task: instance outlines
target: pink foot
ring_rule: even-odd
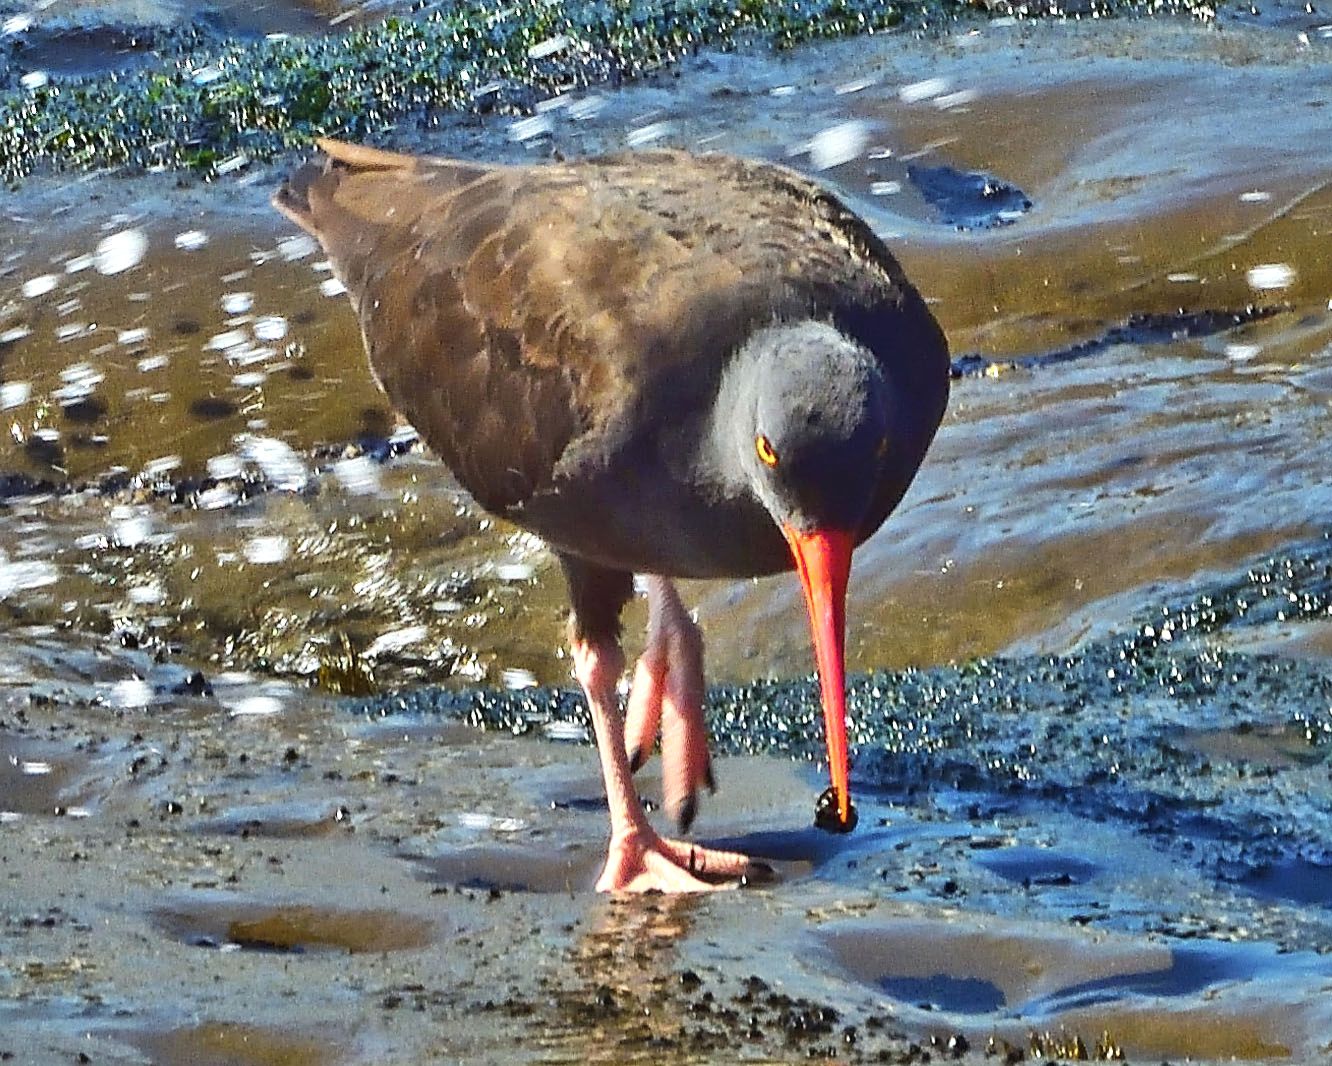
[[[647,645],[636,666],[627,712],[625,731],[631,769],[636,771],[646,760],[661,732],[664,801],[667,811],[684,832],[691,827],[697,812],[697,793],[700,788],[715,789],[702,708],[704,691],[702,638],[671,582],[662,576],[648,576],[649,625]]]
[[[606,866],[596,886],[600,892],[661,892],[665,893],[702,892],[737,888],[749,878],[771,876],[770,868],[754,863],[744,854],[705,848],[686,842],[661,838],[650,828],[645,826],[624,836],[612,839]]]
[[[616,685],[624,660],[617,642],[610,639],[592,640],[575,636],[572,645],[574,672],[588,699],[604,778],[611,823],[611,836],[607,864],[596,886],[599,892],[698,892],[738,886],[744,878],[768,879],[772,870],[742,855],[662,838],[650,827],[632,781],[625,741],[624,723],[616,696]]]

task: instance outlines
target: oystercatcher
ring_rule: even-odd
[[[631,777],[661,736],[666,808],[686,832],[695,817],[699,789],[713,784],[703,717],[702,640],[671,579],[736,578],[795,569],[805,592],[820,679],[831,779],[820,819],[831,829],[851,829],[844,691],[845,598],[853,549],[881,525],[908,489],[942,418],[948,394],[949,350],[938,324],[880,238],[832,193],[784,167],[717,154],[649,150],[533,166],[503,166],[403,155],[323,140],[323,158],[298,169],[273,198],[276,207],[322,243],[357,312],[372,368],[389,398],[483,508],[543,537],[562,563],[572,605],[569,630],[574,671],[590,706],[610,810],[611,838],[600,891],[696,891],[733,884],[758,869],[746,856],[661,837],[646,818]],[[650,622],[624,714],[615,688],[624,668],[619,619],[635,574],[646,575]]]

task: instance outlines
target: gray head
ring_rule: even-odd
[[[728,440],[722,442],[727,473],[744,481],[780,526],[800,530],[822,528],[857,532],[881,483],[890,448],[890,392],[873,355],[830,325],[812,321],[772,326],[753,335],[733,360],[721,385],[717,412]]]

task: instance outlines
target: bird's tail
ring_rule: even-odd
[[[324,167],[317,163],[311,162],[305,164],[291,174],[282,184],[274,194],[271,201],[275,208],[294,223],[309,233],[314,234],[316,229],[311,210],[310,197],[311,186],[324,174]]]
[[[327,138],[320,138],[315,142],[325,157],[306,163],[291,174],[272,197],[274,207],[307,232],[317,235],[314,206],[321,198],[329,196],[344,173],[403,170],[415,168],[419,161],[410,156],[342,142]]]

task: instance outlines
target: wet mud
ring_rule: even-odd
[[[630,85],[586,78],[548,106],[516,81],[502,107],[441,112],[390,137],[401,147],[511,162],[654,143],[725,149],[786,162],[829,182],[887,238],[948,329],[957,375],[945,429],[902,509],[858,555],[849,608],[855,833],[832,837],[813,828],[822,733],[799,594],[790,580],[689,586],[708,645],[719,794],[703,804],[698,837],[764,857],[777,882],[700,900],[609,901],[594,896],[606,817],[582,703],[568,685],[560,576],[541,544],[479,513],[385,406],[364,365],[354,319],[321,259],[265,203],[300,151],[272,145],[206,184],[175,160],[163,174],[35,171],[7,195],[0,228],[0,1058],[11,1062],[832,1061],[1321,1061],[1332,1044],[1332,831],[1328,399],[1332,378],[1332,140],[1324,17],[1282,5],[1192,21],[1026,22],[1017,12],[781,52],[748,38],[731,50],[645,51]],[[242,65],[285,46],[337,54],[372,8],[213,8],[195,29],[171,6],[134,5],[137,36],[82,37],[90,24],[52,6],[6,34],[5,93],[26,73],[125,80],[230,35]]]
[[[133,1035],[130,1040],[150,1061],[165,1066],[320,1066],[345,1061],[336,1044],[312,1035],[304,1037],[297,1033],[248,1025],[208,1023],[200,1026],[161,1032],[146,1032]]]

